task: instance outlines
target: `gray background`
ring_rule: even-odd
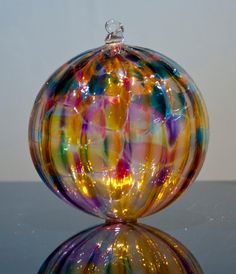
[[[0,0],[0,58],[1,62],[0,71],[0,125],[1,129],[0,150],[0,181],[33,181],[39,179],[30,160],[27,141],[27,134],[28,120],[33,103],[39,89],[53,71],[66,61],[84,50],[96,47],[103,44],[105,34],[104,25],[106,20],[113,18],[120,20],[125,26],[125,35],[127,43],[151,48],[161,52],[175,60],[187,70],[201,89],[209,110],[211,133],[209,151],[204,167],[200,175],[200,179],[209,180],[235,180],[236,129],[235,122],[236,110],[235,103],[236,97],[235,93],[236,79],[235,73],[236,53],[236,34],[235,30],[236,22],[236,0],[184,0],[160,1],[148,0],[144,1],[132,0],[117,1],[109,0],[70,0],[66,1],[60,0],[24,0],[20,1],[14,0],[6,1]]]

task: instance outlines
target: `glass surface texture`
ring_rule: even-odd
[[[93,227],[102,221],[64,203],[49,191],[43,183],[23,182],[0,182],[0,256],[1,274],[33,274],[38,272],[45,259],[63,242],[89,227]],[[205,274],[236,274],[235,258],[236,250],[236,209],[235,205],[236,187],[236,181],[229,182],[225,181],[199,181],[191,186],[183,196],[170,206],[158,213],[142,219],[140,221],[150,226],[156,227],[176,239],[190,250],[199,263]],[[146,242],[144,233],[135,232],[136,235],[140,235],[145,246],[150,242],[149,237],[155,243],[156,236],[149,233]],[[94,232],[94,238],[90,237],[91,241],[95,243],[98,239]],[[113,234],[113,239],[120,239],[121,231],[117,237]],[[133,242],[127,240],[134,248]],[[130,235],[134,235],[133,231]],[[166,249],[158,249],[163,251]]]
[[[199,274],[203,273],[198,263],[192,254],[180,243],[175,239],[167,234],[159,230],[149,226],[141,224],[127,224],[117,223],[119,224],[103,225],[88,229],[74,236],[62,244],[48,257],[39,270],[38,274],[67,273],[112,273],[116,274],[135,273],[143,274],[146,273],[153,273],[168,274],[172,273],[179,274]]]
[[[208,120],[205,105],[198,89],[190,77],[180,66],[170,59],[159,53],[145,48],[129,46],[122,43],[111,43],[81,54],[60,67],[48,80],[42,88],[36,99],[31,115],[29,131],[30,150],[34,164],[40,176],[50,189],[66,202],[89,213],[105,219],[131,221],[143,216],[147,216],[164,208],[176,199],[196,177],[199,172],[204,160],[208,141]]]

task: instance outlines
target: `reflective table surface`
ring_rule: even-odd
[[[115,239],[119,254],[122,247],[117,236],[122,237],[122,241],[133,246],[132,253],[129,257],[131,262],[137,258],[136,253],[145,248],[151,243],[156,242],[157,244],[149,255],[145,254],[148,267],[152,266],[153,253],[158,253],[159,258],[164,254],[160,252],[166,252],[164,257],[173,268],[176,253],[181,262],[192,264],[193,274],[196,269],[205,273],[219,274],[226,273],[236,273],[236,182],[223,181],[207,182],[200,181],[195,183],[175,202],[167,208],[156,214],[139,220],[141,224],[134,227],[121,225],[111,228],[103,225],[95,228],[90,228],[105,222],[100,219],[86,214],[66,204],[56,197],[43,183],[23,182],[0,182],[0,274],[18,274],[50,273],[45,270],[54,263],[55,269],[60,269],[58,262],[67,253],[67,260],[70,264],[71,271],[77,269],[83,260],[82,255],[95,250],[93,244],[98,245],[98,241],[106,240],[107,246],[106,253],[109,248],[107,241],[113,231],[119,231],[118,235],[113,233],[109,241],[109,245]],[[143,237],[138,246],[133,244],[134,230],[138,237]],[[59,246],[60,246],[47,261],[48,256]],[[67,250],[73,251],[73,261]],[[80,243],[84,241],[84,235],[88,235],[82,247]],[[117,273],[111,269],[103,273]],[[172,248],[170,253],[164,245]],[[157,270],[150,271],[151,267],[148,273],[157,273]],[[102,255],[96,254],[98,259],[102,259]],[[94,267],[94,264],[90,262],[89,267]],[[167,250],[169,253],[168,258],[166,258]],[[113,244],[113,256],[115,250]],[[100,263],[97,258],[96,263]],[[138,273],[135,269],[133,273]],[[172,273],[181,273],[176,271]],[[177,246],[176,250],[172,249]]]

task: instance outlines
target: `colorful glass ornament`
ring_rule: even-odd
[[[203,272],[197,261],[188,249],[171,236],[159,230],[149,226],[141,224],[133,224],[118,223],[109,225],[102,225],[88,229],[74,236],[59,246],[45,261],[37,274],[68,273],[110,273],[117,274],[136,273],[143,274],[147,273],[176,274],[202,274]]]
[[[129,46],[123,43],[123,26],[111,21],[105,25],[108,32],[104,46],[84,52],[67,62],[54,73],[43,86],[35,101],[30,120],[29,131],[29,139],[31,155],[35,166],[42,179],[50,189],[66,202],[88,213],[113,221],[133,221],[140,217],[152,214],[162,209],[171,203],[194,181],[200,170],[205,157],[208,140],[208,118],[204,102],[198,89],[188,74],[177,64],[167,57],[153,50],[135,46]]]

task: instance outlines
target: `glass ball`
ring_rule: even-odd
[[[38,273],[39,274],[64,273],[111,273],[115,274],[136,273],[142,274],[147,273],[184,274],[202,274],[203,272],[200,266],[195,258],[188,249],[175,239],[169,235],[159,230],[149,226],[140,224],[130,224],[118,223],[110,225],[102,225],[88,229],[74,236],[59,246],[45,261],[42,265]]]
[[[55,72],[43,86],[37,97],[32,111],[29,128],[29,139],[31,155],[35,166],[42,179],[50,189],[66,202],[89,213],[105,219],[131,221],[141,217],[149,215],[162,209],[174,201],[189,185],[196,177],[202,166],[206,151],[208,138],[208,119],[206,109],[201,94],[191,78],[180,66],[166,56],[149,49],[133,46],[129,46],[121,42],[110,40],[104,46],[82,53],[66,63]]]

